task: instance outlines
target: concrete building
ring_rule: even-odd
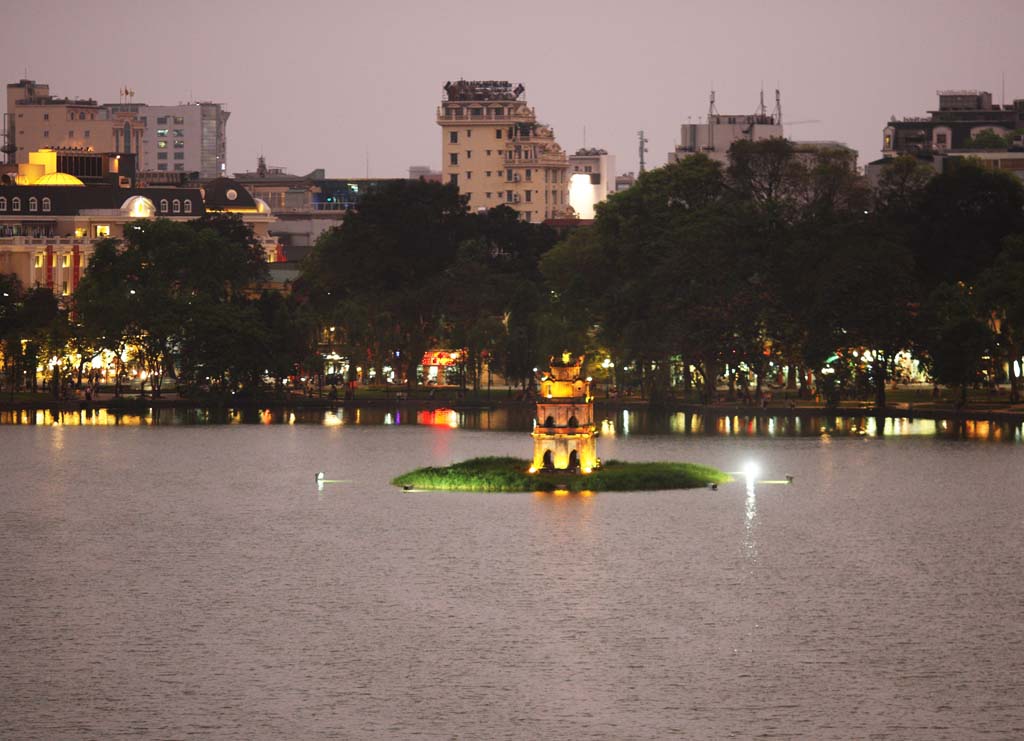
[[[877,186],[879,178],[886,165],[898,156],[909,155],[940,173],[966,159],[972,159],[989,168],[1007,171],[1024,180],[1024,99],[1015,99],[1012,104],[993,104],[991,92],[974,90],[948,90],[938,92],[939,100],[938,110],[928,111],[927,115],[897,119],[894,115],[883,130],[882,158],[865,165],[865,175],[873,187]],[[982,145],[976,139],[980,134],[984,141]]]
[[[634,185],[636,181],[636,176],[632,171],[627,173],[616,176],[615,183],[614,192],[618,193],[628,189]]]
[[[593,219],[595,214],[594,209],[597,203],[603,202],[615,189],[615,158],[604,149],[590,148],[581,148],[568,157],[570,169],[570,203],[577,217],[583,219]]]
[[[444,85],[444,98],[437,111],[437,122],[442,130],[442,153],[443,181],[457,185],[473,211],[488,209],[504,204],[516,210],[525,221],[537,222],[570,215],[569,192],[569,165],[565,152],[556,142],[551,128],[539,123],[534,110],[522,98],[525,88],[505,81],[459,81]]]
[[[58,98],[50,95],[48,84],[24,79],[7,85],[7,107],[4,130],[6,135],[4,150],[10,162],[25,163],[29,152],[46,147],[78,148],[84,151],[130,153],[136,155],[139,170],[144,172],[197,173],[199,178],[210,179],[226,175],[226,124],[230,114],[219,103],[201,102],[162,107],[132,102],[134,92],[125,90],[119,103],[98,104],[94,99]]]
[[[187,221],[215,212],[237,214],[252,227],[269,263],[282,260],[279,242],[268,230],[275,220],[267,204],[255,198],[236,181],[222,177],[206,183],[203,188],[144,188],[132,186],[130,178],[121,174],[121,164],[131,156],[114,153],[76,153],[73,158],[62,155],[57,149],[29,153],[29,162],[18,165],[17,184],[0,185],[0,273],[14,273],[25,286],[46,285],[63,297],[73,293],[100,239],[121,237],[134,220],[156,218]],[[78,168],[84,179],[59,168],[66,163]],[[86,183],[88,172],[100,173]]]
[[[200,180],[226,176],[226,126],[230,113],[224,110],[221,104],[210,102],[198,102],[172,106],[132,105],[133,111],[145,124],[141,171],[198,173]],[[120,106],[110,104],[109,109],[116,111]]]
[[[712,90],[706,122],[694,124],[690,123],[681,125],[680,144],[666,157],[669,164],[701,152],[725,165],[728,161],[728,150],[734,142],[742,140],[753,141],[783,137],[780,95],[776,90],[776,107],[770,115],[765,105],[763,91],[757,111],[752,114],[721,114],[717,111],[714,94]]]
[[[434,182],[439,183],[443,182],[443,176],[441,172],[434,170],[428,166],[418,165],[409,167],[409,180],[422,180],[426,182]]]
[[[1010,136],[1024,127],[1024,99],[1015,99],[1012,104],[994,104],[991,92],[974,90],[947,90],[938,92],[939,100],[938,110],[928,111],[927,115],[897,119],[894,115],[884,129],[882,155],[888,157],[903,154],[928,154],[967,149],[974,137],[987,130],[1001,136]]]
[[[7,85],[6,110],[4,117],[4,129],[5,141],[3,149],[7,162],[14,164],[27,163],[29,153],[46,148],[59,148],[106,152],[130,153],[139,157],[143,147],[145,123],[129,113],[116,113],[92,99],[59,98],[51,95],[48,84],[24,79]]]

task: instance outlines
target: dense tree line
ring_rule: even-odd
[[[130,346],[156,394],[169,379],[180,389],[235,391],[322,370],[325,331],[330,328],[330,348],[348,358],[351,378],[360,366],[383,378],[387,367],[411,386],[424,351],[439,347],[465,349],[462,382],[479,388],[485,364],[518,385],[530,384],[534,366],[566,347],[586,351],[592,360],[614,362],[615,382],[636,385],[655,402],[683,389],[711,401],[724,378],[732,392],[757,394],[784,369],[794,392],[817,391],[833,402],[859,382],[883,405],[897,352],[911,350],[937,382],[966,390],[984,376],[992,382],[1008,367],[1013,401],[1020,398],[1019,380],[1013,369],[1024,348],[1024,192],[1018,179],[967,160],[939,175],[909,157],[888,164],[875,190],[869,188],[842,150],[797,151],[789,141],[775,139],[734,144],[726,166],[700,155],[642,174],[635,186],[600,203],[593,225],[572,230],[564,239],[546,226],[525,223],[508,207],[470,214],[454,186],[402,180],[368,194],[340,225],[321,236],[289,295],[254,290],[267,276],[259,245],[238,217],[210,216],[187,223],[137,222],[122,239],[100,242],[70,305],[65,307],[44,288],[24,288],[9,276],[1,278],[0,331],[6,376],[13,384],[34,382],[36,365],[74,349],[79,367],[54,367],[53,375],[74,376],[105,347],[120,359]]]

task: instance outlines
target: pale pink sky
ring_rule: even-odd
[[[368,155],[371,176],[404,177],[410,164],[440,165],[440,134],[433,117],[446,79],[505,79],[526,84],[526,98],[570,153],[584,144],[604,147],[616,156],[619,172],[637,169],[636,131],[644,129],[649,140],[648,166],[661,165],[679,137],[679,125],[706,113],[709,88],[715,86],[720,113],[753,113],[762,83],[768,99],[781,87],[784,120],[821,120],[786,130],[791,139],[839,139],[860,151],[860,164],[879,157],[881,130],[890,116],[920,115],[935,107],[937,88],[982,88],[999,97],[1004,73],[1007,101],[1024,96],[1024,0],[907,2],[703,1],[430,1],[302,0],[269,4],[251,1],[35,0],[6,6],[0,32],[0,66],[8,83],[24,76],[50,84],[52,94],[115,101],[121,85],[135,89],[137,102],[172,104],[191,99],[221,101],[231,113],[228,129],[228,170],[253,170],[258,154],[298,175],[322,166],[330,177],[364,177]]]

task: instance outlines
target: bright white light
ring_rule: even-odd
[[[578,217],[582,219],[593,219],[595,214],[594,207],[597,199],[596,190],[591,181],[591,174],[577,173],[570,176],[569,193],[570,204],[576,212]]]
[[[755,461],[749,461],[744,464],[742,469],[744,477],[749,480],[757,478],[760,474],[760,467]]]
[[[1019,361],[1015,359],[1013,363],[1013,372],[1015,377],[1019,378],[1021,375],[1021,366]]]

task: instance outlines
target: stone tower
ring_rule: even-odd
[[[531,472],[556,470],[587,474],[600,465],[597,457],[592,398],[590,394],[590,380],[580,376],[584,356],[573,358],[569,352],[564,352],[560,361],[552,357],[549,371],[540,377],[540,394],[533,433],[534,451]]]

